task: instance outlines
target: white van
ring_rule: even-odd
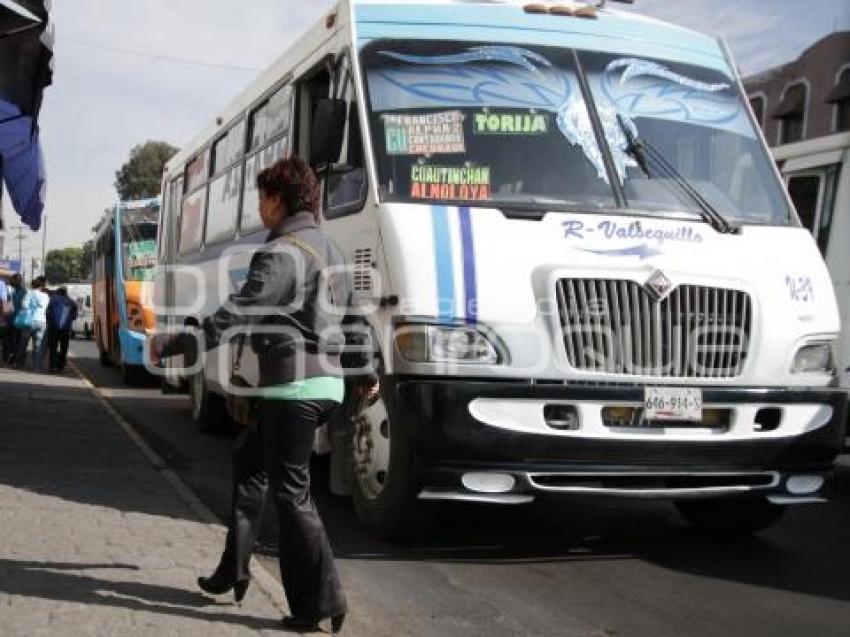
[[[72,326],[72,337],[90,339],[94,332],[93,321],[92,298],[92,284],[67,284],[68,296],[77,304],[77,317]]]
[[[817,501],[842,442],[847,396],[838,388],[831,350],[841,331],[830,278],[812,235],[801,225],[754,120],[728,48],[716,38],[612,9],[509,2],[351,0],[340,2],[166,166],[157,281],[158,330],[197,326],[243,282],[250,254],[267,236],[259,223],[255,177],[260,169],[293,152],[310,159],[323,177],[325,230],[343,247],[354,269],[354,290],[380,345],[381,398],[355,416],[353,439],[333,444],[334,466],[351,466],[351,494],[358,516],[376,535],[391,535],[418,523],[422,502],[451,501],[522,504],[541,496],[591,495],[670,499],[693,523],[727,531],[758,531],[778,519],[786,505]],[[166,383],[190,385],[194,419],[204,422],[221,414],[233,350],[196,360],[166,359]]]
[[[831,275],[842,319],[841,339],[836,348],[836,364],[842,387],[850,389],[850,256],[843,242],[844,237],[850,236],[850,131],[797,143],[784,145],[773,149],[773,154],[780,167],[782,175],[803,225],[812,232]]]

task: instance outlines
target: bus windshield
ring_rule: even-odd
[[[155,207],[124,211],[122,215],[122,255],[125,280],[136,281],[153,281],[156,262],[156,245],[159,210]]]
[[[792,216],[767,154],[761,146],[735,81],[716,71],[652,60],[577,52],[564,48],[448,42],[383,40],[371,44],[362,52],[370,107],[370,121],[381,199],[391,201],[561,210],[608,211],[624,207],[651,214],[681,216],[698,211],[698,203],[667,175],[646,173],[630,153],[621,121],[654,147],[692,187],[726,218],[753,223],[791,223]]]

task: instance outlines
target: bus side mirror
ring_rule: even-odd
[[[346,101],[341,99],[322,99],[317,102],[314,114],[311,133],[310,154],[310,164],[314,167],[320,167],[337,162],[340,156],[343,144],[347,109]]]

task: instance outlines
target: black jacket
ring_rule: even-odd
[[[312,213],[301,212],[285,219],[268,237],[266,245],[253,254],[247,279],[240,292],[230,296],[225,304],[203,323],[208,349],[218,345],[225,331],[235,327],[243,328],[240,332],[250,334],[251,347],[258,356],[261,388],[317,376],[341,376],[340,354],[344,346],[344,338],[340,327],[351,301],[351,287],[342,252],[317,226]]]

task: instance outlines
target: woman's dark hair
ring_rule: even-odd
[[[285,204],[287,215],[291,215],[302,211],[311,211],[319,221],[319,206],[320,194],[319,183],[314,171],[308,164],[294,155],[281,160],[261,171],[257,176],[257,187],[267,196],[280,196]]]

